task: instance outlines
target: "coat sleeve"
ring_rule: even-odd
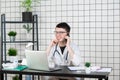
[[[72,60],[71,60],[73,65],[77,66],[81,64],[81,59],[80,50],[78,46],[74,44],[75,45],[71,46],[74,52],[74,55]]]
[[[52,47],[48,56],[48,61],[52,58],[54,53],[55,47]]]

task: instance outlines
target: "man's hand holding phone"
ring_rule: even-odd
[[[66,46],[70,55],[71,59],[73,59],[74,53],[71,47],[70,48],[70,44],[71,40],[69,36],[66,36],[65,39],[67,39]]]
[[[70,42],[71,40],[69,36],[66,36],[65,38],[67,42],[66,43],[66,47],[69,47],[70,46]]]

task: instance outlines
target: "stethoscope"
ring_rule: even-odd
[[[55,49],[53,55],[54,57],[56,52],[58,55],[59,53],[60,58],[61,57],[60,53],[57,49],[58,44],[56,44]],[[68,56],[68,50],[67,52],[67,56],[66,54],[65,60],[67,60]]]

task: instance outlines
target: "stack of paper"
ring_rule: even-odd
[[[91,72],[111,72],[112,70],[112,68],[102,68],[98,66],[92,66],[94,67],[89,67],[91,68]],[[71,66],[67,68],[73,71],[76,71],[85,70],[85,67],[81,67],[77,66],[79,67],[73,66]]]

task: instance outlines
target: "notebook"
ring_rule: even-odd
[[[47,54],[46,55],[45,51],[37,51],[25,50],[25,53],[27,65],[29,69],[37,70],[46,71],[53,71],[60,70],[62,69],[57,67],[55,68],[49,68]]]

